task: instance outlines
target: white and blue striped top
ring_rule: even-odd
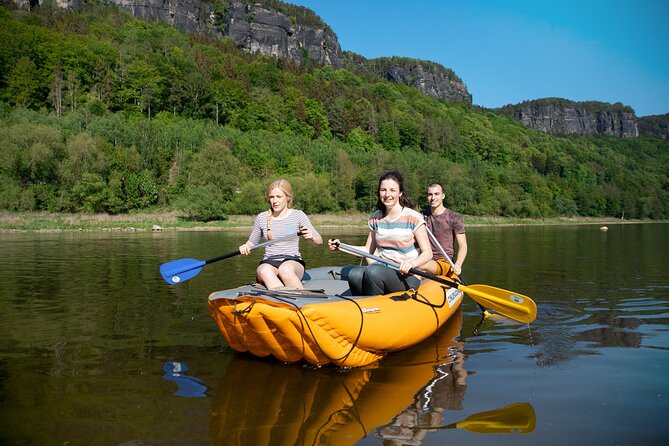
[[[382,213],[378,210],[370,216],[368,223],[369,229],[375,233],[375,240],[377,245],[379,256],[400,263],[403,261],[412,260],[420,255],[420,251],[414,233],[421,226],[425,224],[423,216],[415,210],[405,207],[395,219],[389,220],[383,217]]]

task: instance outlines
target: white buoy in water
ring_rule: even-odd
[[[607,226],[603,226],[599,228],[601,229],[600,230],[604,232],[608,231],[608,227]]]

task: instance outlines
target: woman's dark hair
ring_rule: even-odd
[[[381,184],[384,180],[392,180],[398,183],[400,193],[399,202],[401,206],[406,207],[413,208],[413,203],[407,193],[405,189],[403,176],[399,172],[393,171],[391,172],[386,172],[379,178],[377,190],[377,209],[385,216],[386,212],[386,208],[382,201],[380,200],[379,196]]]

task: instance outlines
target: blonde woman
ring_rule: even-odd
[[[270,183],[266,196],[270,209],[257,215],[248,241],[239,247],[240,254],[249,255],[251,247],[257,244],[262,237],[265,241],[294,234],[300,233],[302,237],[316,245],[321,245],[323,241],[321,236],[312,225],[308,217],[303,211],[292,208],[293,200],[293,192],[290,183],[283,178]],[[269,289],[292,288],[303,289],[302,279],[305,269],[305,263],[302,258],[299,249],[299,237],[278,242],[265,247],[265,253],[256,271],[257,279]]]

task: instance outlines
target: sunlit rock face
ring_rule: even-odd
[[[135,17],[147,20],[166,22],[186,32],[213,35],[219,38],[228,37],[232,38],[238,46],[247,51],[291,60],[299,64],[309,60],[339,68],[343,67],[343,56],[336,35],[323,23],[324,27],[304,25],[278,11],[265,6],[261,3],[250,3],[238,0],[223,1],[218,4],[196,0],[104,0],[106,4],[115,5],[129,12]],[[15,0],[16,4],[25,8],[34,7],[41,4],[45,0]],[[84,0],[55,0],[59,7],[68,8],[79,4]],[[314,20],[317,24],[321,20]]]
[[[638,120],[633,110],[621,104],[611,104],[599,102],[575,102],[558,98],[550,98],[532,101],[528,101],[518,104],[505,106],[496,110],[526,125],[540,130],[547,133],[563,135],[573,134],[586,135],[607,135],[621,137],[635,137],[639,136]]]
[[[415,88],[426,95],[452,102],[464,103],[468,105],[472,105],[472,95],[468,92],[466,84],[450,69],[434,62],[404,57],[385,57],[370,59],[351,52],[344,52],[344,66],[354,72],[366,72],[384,78],[393,83],[402,84]]]
[[[338,68],[343,67],[343,57],[336,35],[327,29],[293,23],[290,18],[281,13],[259,3],[249,4],[238,1],[231,1],[228,16],[226,35],[230,36],[240,47],[249,51],[292,60],[300,64],[306,59]]]
[[[639,122],[639,133],[645,136],[649,136],[666,139],[669,139],[669,113],[662,115],[651,115],[638,118]]]
[[[395,83],[400,83],[411,86],[429,96],[454,102],[462,102],[472,105],[472,97],[463,81],[450,70],[436,63],[412,59],[400,58],[382,58],[370,60],[371,65],[375,68],[375,73]]]
[[[103,0],[109,5],[115,5],[129,12],[135,17],[147,20],[166,22],[188,33],[207,34],[220,38],[230,37],[237,46],[249,52],[272,56],[299,64],[309,61],[338,68],[345,67],[345,58],[335,34],[313,11],[292,5],[302,17],[297,17],[289,12],[285,14],[259,1],[255,3],[241,0],[222,1],[215,3],[198,0]],[[406,58],[382,58],[368,60],[352,53],[347,53],[348,58],[356,61],[348,67],[356,71],[364,70],[385,78],[391,82],[404,84],[415,88],[427,95],[437,98],[471,105],[472,97],[463,81],[449,69],[432,62]],[[75,6],[85,0],[56,0],[58,6],[66,8]],[[18,4],[25,8],[40,4],[45,0],[14,0]]]

